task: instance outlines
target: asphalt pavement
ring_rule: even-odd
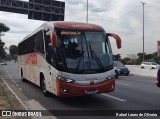
[[[84,117],[83,118],[93,119],[108,118],[116,118],[114,117],[110,117],[109,114],[116,111],[120,113],[121,111],[125,113],[125,110],[128,114],[128,110],[142,112],[147,110],[151,110],[158,111],[160,114],[160,88],[157,87],[156,84],[157,81],[155,77],[148,77],[136,75],[122,76],[119,77],[119,79],[116,79],[116,87],[115,91],[110,93],[104,94],[92,95],[77,97],[62,98],[58,98],[54,96],[49,97],[45,97],[42,92],[40,88],[33,84],[29,82],[22,82],[18,72],[17,65],[16,63],[8,63],[8,65],[4,66],[0,66],[0,78],[6,82],[7,84],[13,91],[19,99],[26,109],[43,110],[47,110],[51,112],[49,113],[58,114],[53,118],[67,119],[78,118],[82,118],[83,115]],[[152,118],[159,119],[160,117],[154,117],[154,115],[149,115],[151,116],[142,116],[141,119],[144,118]],[[130,118],[130,116],[136,117],[136,115],[128,115],[128,117],[124,116],[126,117],[122,117],[118,116],[117,118]],[[65,114],[65,116],[62,115]]]

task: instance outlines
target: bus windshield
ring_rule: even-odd
[[[108,39],[107,37],[106,39],[106,33],[103,31],[87,31],[67,30],[57,29],[56,32],[58,39],[58,47],[56,50],[57,64],[60,69],[65,71],[77,73],[88,73],[103,72],[107,70],[109,70],[113,67],[112,54],[110,43]]]

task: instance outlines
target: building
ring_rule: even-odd
[[[133,59],[137,59],[139,57],[135,54],[127,54],[127,58]]]

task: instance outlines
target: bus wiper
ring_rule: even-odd
[[[89,46],[92,59],[94,59],[96,62],[100,67],[100,68],[104,69],[104,67],[102,63],[95,52],[96,51],[93,51],[91,47],[90,43],[89,41]]]
[[[58,64],[61,69],[66,69],[67,66],[64,55],[60,49],[58,48],[56,53],[58,53],[58,55],[59,55],[61,59],[58,59]]]
[[[81,44],[81,47],[82,51],[81,55],[77,63],[76,70],[77,72],[78,68],[79,70],[80,64],[83,58],[83,63],[84,61],[84,51],[82,46],[82,42]]]

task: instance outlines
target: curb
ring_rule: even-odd
[[[2,80],[9,90],[15,97],[17,100],[22,106],[25,110],[30,110],[28,108],[24,103],[19,97],[17,94],[16,96],[16,94],[6,82],[6,81],[3,80],[3,77]],[[33,119],[39,119],[36,117],[32,117],[34,116],[30,117]]]

